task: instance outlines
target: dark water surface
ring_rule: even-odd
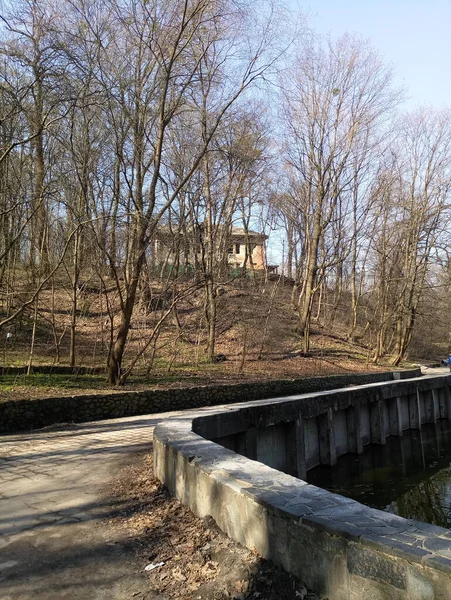
[[[439,421],[434,425],[424,425],[421,430],[405,431],[403,437],[389,437],[385,445],[368,445],[362,455],[348,454],[340,457],[335,467],[320,466],[308,471],[307,478],[308,482],[338,494],[355,499],[363,504],[409,518],[450,528],[451,524],[451,423],[447,421]]]

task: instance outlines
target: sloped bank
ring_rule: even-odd
[[[212,386],[202,386],[162,390],[130,391],[111,393],[47,398],[36,400],[21,400],[0,402],[0,433],[4,433],[34,429],[65,422],[83,422],[154,413],[239,402],[263,398],[337,388],[350,385],[390,380],[394,378],[409,378],[420,374],[419,368],[407,371],[363,374],[353,374],[322,377]]]
[[[211,515],[222,529],[234,539],[274,561],[302,579],[312,590],[333,600],[449,600],[451,596],[451,532],[442,528],[406,519],[364,506],[356,502],[318,488],[281,470],[298,475],[305,469],[307,462],[332,464],[338,455],[351,451],[359,453],[366,443],[384,443],[387,435],[402,435],[406,429],[421,427],[422,423],[451,418],[451,375],[432,378],[418,378],[405,381],[380,383],[330,392],[324,392],[246,403],[240,405],[204,409],[160,423],[154,431],[154,455],[156,475],[176,497],[189,506],[199,516]]]

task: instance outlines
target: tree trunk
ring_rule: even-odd
[[[70,328],[70,342],[69,363],[71,367],[75,367],[76,328],[77,308],[78,292],[78,288],[80,275],[79,256],[80,240],[81,236],[80,229],[78,229],[75,236],[74,245],[73,268],[72,295],[71,325]]]
[[[107,373],[107,382],[113,385],[117,385],[120,381],[122,366],[122,362],[128,335],[130,328],[133,309],[136,297],[137,284],[128,291],[125,306],[121,316],[121,321],[114,345],[112,347],[109,359]]]
[[[207,322],[208,331],[207,336],[207,344],[206,353],[210,362],[214,361],[216,334],[216,296],[212,279],[210,277],[206,283],[206,302],[205,311]]]
[[[303,289],[301,293],[299,308],[298,332],[303,336],[303,343],[304,351],[308,352],[310,348],[310,324],[316,279],[318,267],[317,261],[321,232],[321,204],[316,209],[314,217],[312,237],[309,250],[309,254]]]

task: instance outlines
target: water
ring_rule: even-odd
[[[448,528],[451,528],[451,423],[447,421],[439,421],[434,425],[424,425],[420,431],[416,430],[406,431],[402,437],[389,437],[385,446],[373,445],[366,446],[363,455],[348,454],[339,458],[336,466],[332,467],[320,466],[308,471],[307,478],[308,482],[333,492],[355,499],[363,504],[399,515]]]

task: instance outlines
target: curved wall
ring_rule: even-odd
[[[451,532],[442,528],[409,520],[367,507],[309,484],[293,475],[301,475],[314,464],[333,464],[339,454],[351,451],[359,454],[366,443],[384,443],[387,435],[402,435],[404,430],[451,417],[451,375],[440,377],[419,378],[267,400],[195,411],[182,418],[171,419],[159,424],[154,433],[155,472],[170,491],[200,516],[211,515],[226,533],[241,543],[280,564],[287,570],[300,577],[312,590],[333,600],[443,600],[451,598]]]

